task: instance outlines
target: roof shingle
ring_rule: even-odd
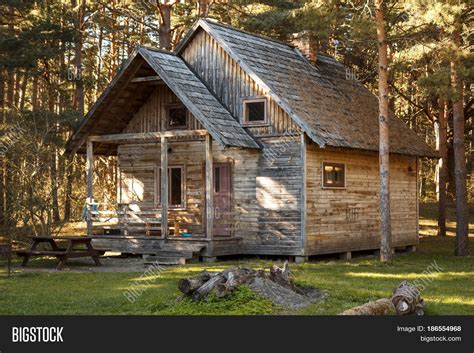
[[[268,89],[269,93],[308,134],[320,146],[344,147],[377,151],[379,146],[378,99],[364,86],[355,80],[346,79],[344,66],[329,56],[319,55],[316,66],[311,65],[295,47],[289,45],[244,32],[222,24],[202,20],[201,25],[235,60],[239,62],[249,75],[255,78]],[[392,114],[389,121],[390,137],[390,151],[396,153],[435,157],[436,153],[423,141],[401,120]]]

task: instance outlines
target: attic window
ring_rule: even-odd
[[[345,164],[339,163],[323,162],[323,187],[328,188],[345,188]]]
[[[267,104],[265,98],[256,98],[254,99],[246,99],[243,101],[244,105],[243,114],[243,126],[261,125],[267,123]]]
[[[169,130],[178,129],[186,129],[188,124],[187,123],[187,110],[184,106],[180,105],[173,105],[168,107],[167,112],[167,127]]]

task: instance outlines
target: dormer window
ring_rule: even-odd
[[[266,98],[262,97],[263,98],[248,99],[244,99],[243,104],[244,105],[243,110],[243,125],[245,126],[262,125],[266,125],[267,121],[267,102]]]
[[[184,106],[180,105],[172,105],[167,108],[167,130],[180,129],[186,129],[188,126],[188,111]]]

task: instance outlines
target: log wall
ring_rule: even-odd
[[[307,150],[306,159],[307,168],[306,251],[307,255],[342,252],[346,251],[374,249],[378,248],[380,243],[379,196],[379,162],[377,153],[343,150],[321,149],[310,143]],[[396,155],[390,155],[391,210],[393,246],[417,245],[418,239],[416,157]],[[346,189],[322,189],[322,161],[333,162],[341,162],[346,164]]]

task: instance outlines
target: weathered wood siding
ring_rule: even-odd
[[[261,141],[265,147],[263,151],[247,149],[230,148],[224,150],[218,145],[213,146],[214,161],[232,163],[232,199],[233,205],[231,227],[233,237],[240,238],[240,241],[222,241],[213,248],[216,254],[281,254],[285,255],[300,254],[302,250],[301,223],[301,149],[299,135],[278,138],[265,138]],[[154,204],[157,187],[155,170],[159,170],[160,161],[159,144],[123,145],[119,147],[120,184],[119,193],[119,202],[134,202],[141,206],[142,210],[159,210],[159,205]],[[204,190],[204,168],[205,158],[204,141],[188,141],[184,142],[170,142],[169,165],[185,166],[186,175],[186,208],[181,210],[169,209],[170,221],[178,216],[188,224],[188,229],[194,234],[204,234],[205,195]],[[133,188],[132,183],[139,186]]]
[[[118,151],[118,161],[120,169],[120,185],[118,195],[118,203],[126,203],[133,202],[138,204],[142,210],[160,210],[159,204],[155,204],[155,192],[159,193],[160,187],[158,183],[159,169],[161,163],[160,158],[160,144],[144,144],[142,145],[120,145]],[[183,166],[185,175],[185,209],[169,209],[169,224],[173,225],[174,219],[178,217],[187,224],[191,224],[187,229],[194,234],[204,234],[203,223],[204,196],[203,178],[204,146],[202,141],[169,142],[168,166]],[[135,191],[130,187],[133,182],[136,186]],[[139,194],[137,200],[137,193],[142,190]]]
[[[226,53],[224,49],[220,47],[216,41],[204,31],[200,30],[181,55],[191,68],[206,84],[214,93],[228,110],[238,119],[242,119],[243,103],[243,99],[249,97],[264,96],[266,92]],[[267,97],[269,120],[268,125],[248,128],[250,132],[256,136],[275,135],[279,135],[289,131],[296,131],[300,128],[293,121],[271,98]]]
[[[153,91],[148,98],[135,114],[130,122],[123,132],[126,133],[134,133],[157,132],[166,131],[167,117],[167,107],[171,104],[181,103],[178,98],[166,85],[158,85]],[[203,128],[199,121],[189,113],[188,120],[188,130],[194,130],[203,129]]]
[[[306,254],[309,255],[378,248],[380,243],[379,198],[379,175],[378,154],[369,152],[360,152],[348,150],[340,150],[320,149],[311,143],[307,150],[307,190],[306,231],[307,243]],[[396,155],[390,155],[391,209],[393,246],[415,245],[418,241],[417,224],[416,157]],[[322,161],[346,163],[346,189],[322,189]]]
[[[261,142],[264,146],[263,151],[231,149],[215,154],[215,161],[222,161],[228,159],[233,161],[233,201],[235,213],[233,235],[241,238],[240,253],[245,254],[270,254],[293,255],[299,254],[302,250],[301,223],[301,148],[299,135],[285,137],[273,138],[261,138]]]

